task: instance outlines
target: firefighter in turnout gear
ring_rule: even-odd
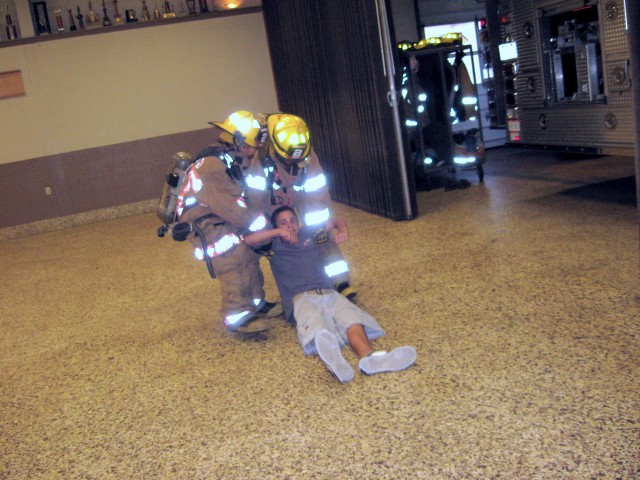
[[[278,207],[287,206],[295,209],[304,225],[317,227],[315,242],[323,245],[325,260],[325,270],[332,279],[337,290],[349,299],[353,299],[357,292],[350,285],[349,267],[335,242],[326,231],[325,226],[328,220],[332,217],[330,213],[331,201],[325,176],[317,155],[311,146],[309,129],[303,119],[291,114],[276,113],[266,116],[266,121],[263,125],[262,138],[265,142],[260,152],[260,164],[265,184],[261,186],[265,192],[263,199],[263,209],[270,216]],[[289,306],[284,305],[287,321],[294,321]],[[346,222],[340,219],[344,235],[347,235]]]
[[[260,130],[259,124],[250,112],[240,111],[232,114],[223,123],[211,123],[220,130],[218,141],[198,154],[196,159],[186,172],[186,177],[178,198],[177,213],[183,235],[194,245],[196,257],[205,262],[212,277],[218,279],[222,298],[221,313],[226,329],[234,332],[253,333],[269,329],[264,318],[282,315],[282,305],[265,301],[264,280],[259,264],[260,255],[242,243],[240,230],[258,231],[266,225],[266,219],[262,209],[261,199],[253,199],[257,191],[248,187],[246,177],[251,160],[256,154],[256,138]]]

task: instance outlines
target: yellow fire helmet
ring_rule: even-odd
[[[414,49],[419,50],[424,48],[437,46],[441,43],[442,43],[441,39],[438,37],[430,37],[426,39],[422,39],[413,45]]]
[[[267,120],[269,136],[272,144],[277,155],[293,163],[297,163],[306,159],[310,152],[311,146],[309,129],[303,119],[295,115],[278,113],[270,115]]]
[[[451,44],[462,44],[462,42],[463,38],[461,33],[457,32],[451,32],[445,34],[440,37],[442,43]]]
[[[398,43],[397,46],[400,51],[406,51],[411,50],[414,48],[412,43],[408,41],[402,41]]]
[[[254,147],[258,146],[256,140],[260,131],[260,125],[251,112],[239,110],[229,115],[222,123],[216,122],[208,122],[211,124],[220,128],[224,131],[220,136],[221,140],[227,143],[231,143],[234,141],[239,145],[245,143],[250,146]]]

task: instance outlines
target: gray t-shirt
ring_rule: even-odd
[[[320,232],[316,229],[305,226],[300,229],[297,243],[292,245],[277,237],[272,241],[271,248],[273,253],[270,263],[273,274],[280,293],[285,313],[285,317],[288,321],[293,322],[293,307],[292,300],[295,295],[303,292],[320,288],[334,289],[333,283],[325,271],[324,259],[317,242],[330,241],[324,231]]]

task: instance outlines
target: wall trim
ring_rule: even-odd
[[[69,215],[0,229],[0,241],[5,240],[9,240],[26,236],[35,235],[63,229],[75,227],[128,216],[155,211],[158,204],[159,199],[153,199],[129,204],[106,208]]]

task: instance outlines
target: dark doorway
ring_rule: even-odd
[[[389,26],[387,3],[382,0],[263,0],[263,9],[280,110],[303,116],[309,125],[314,145],[329,179],[330,190],[334,200],[363,210],[397,220],[412,219],[417,213],[414,183],[411,172],[406,165],[396,106],[392,100],[397,79],[393,60],[395,40]]]

